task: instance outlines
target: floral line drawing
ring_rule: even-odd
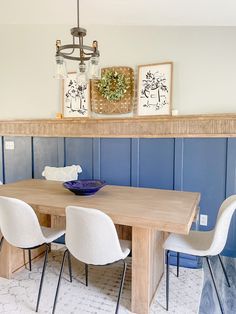
[[[160,64],[156,64],[139,66],[139,73],[138,96],[138,114],[143,115],[163,115],[170,114],[171,98],[171,83],[172,67],[172,63],[162,63]]]
[[[63,93],[64,105],[63,103],[64,109],[63,107],[64,113],[64,117],[87,117],[89,112],[89,84],[85,83],[86,84],[78,84],[76,78],[76,74],[74,73],[70,73],[68,78],[64,80],[64,88]]]
[[[75,112],[85,115],[87,111],[86,105],[86,101],[85,92],[87,88],[87,84],[79,85],[79,87],[76,81],[77,80],[71,79],[70,80],[68,84],[68,90],[65,94],[65,100],[66,106],[71,112]]]
[[[146,102],[142,105],[145,107],[155,106],[155,110],[158,110],[168,103],[167,99],[168,89],[166,83],[166,78],[164,74],[158,71],[157,70],[154,74],[149,70],[146,74],[146,78],[142,80],[143,86],[142,90],[141,91],[141,96],[142,98],[146,98]],[[153,93],[153,91],[155,91],[158,93]]]

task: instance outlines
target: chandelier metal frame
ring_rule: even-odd
[[[71,30],[71,34],[73,38],[73,43],[71,44],[65,45],[61,45],[61,41],[59,40],[56,41],[56,57],[59,56],[63,57],[63,58],[76,61],[80,61],[80,64],[84,64],[84,61],[88,61],[89,60],[93,57],[99,57],[100,55],[98,48],[98,43],[95,39],[91,46],[84,45],[83,40],[87,33],[86,29],[80,27],[79,18],[79,0],[77,0],[77,27],[72,28]],[[76,55],[72,55],[77,51],[79,51],[79,55],[75,56]],[[76,44],[76,38],[80,39],[78,44]],[[69,52],[65,52],[70,49],[73,49]]]

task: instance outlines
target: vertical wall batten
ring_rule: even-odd
[[[236,194],[236,138],[230,138],[228,139],[227,152],[227,159],[226,180],[226,197],[230,196],[231,195]],[[234,215],[231,222],[229,233],[226,246],[224,252],[225,255],[232,256],[236,257],[236,214],[234,214]]]
[[[4,173],[4,157],[3,142],[3,137],[0,137],[0,180],[3,184],[5,182]]]
[[[101,139],[99,138],[94,138],[93,141],[93,178],[96,179],[101,179]]]
[[[35,178],[35,174],[34,171],[35,167],[34,164],[35,166],[34,157],[34,150],[33,141],[33,137],[31,137],[31,148],[32,156],[31,154],[32,169],[32,178]]]
[[[65,143],[64,138],[58,138],[57,145],[57,149],[58,167],[62,167],[65,166],[65,154],[64,156],[65,148]]]
[[[184,179],[183,181],[184,171],[184,139],[182,138],[176,138],[175,140],[175,144],[174,163],[174,190],[178,190],[182,191],[183,189]]]
[[[133,138],[135,139],[131,139],[131,186],[138,187],[139,185],[139,169],[140,161],[139,157],[140,157],[139,145],[139,141],[141,141],[137,138]]]

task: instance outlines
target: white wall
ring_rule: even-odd
[[[174,61],[173,107],[179,110],[179,114],[220,113],[236,113],[236,27],[229,28],[205,27],[118,27],[92,26],[87,29],[89,33],[85,40],[89,44],[94,39],[98,40],[101,53],[102,66],[126,65],[135,67],[139,64],[156,63],[166,61]],[[0,119],[37,118],[54,118],[57,112],[61,111],[60,102],[59,82],[53,79],[55,44],[56,39],[60,39],[65,43],[69,43],[71,38],[69,32],[70,26],[60,25],[0,25]],[[75,64],[71,63],[68,70],[75,70]]]

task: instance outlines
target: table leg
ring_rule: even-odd
[[[51,215],[51,227],[54,228],[60,228],[65,229],[66,227],[66,218],[65,216],[61,216]]]
[[[131,226],[119,225],[115,224],[117,225],[115,225],[116,229],[119,239],[132,241],[132,228]]]
[[[27,251],[10,245],[6,240],[4,240],[1,252],[0,253],[0,277],[6,278],[9,279],[12,277],[12,273],[24,266],[26,266],[29,270],[29,257]],[[40,247],[40,248],[32,250],[31,251],[32,260],[37,257],[43,253],[45,248],[44,247]]]
[[[163,232],[154,230],[153,229],[133,227],[132,230],[132,298],[131,302],[132,312],[135,312],[137,314],[149,314],[150,305],[154,296],[159,283],[164,271],[164,257],[162,245],[163,245],[164,237]]]
[[[9,244],[4,240],[3,241],[3,242],[0,254],[0,277],[7,278],[9,279],[11,275],[11,266],[10,253],[10,249],[11,249]],[[1,234],[0,236],[2,236]]]

